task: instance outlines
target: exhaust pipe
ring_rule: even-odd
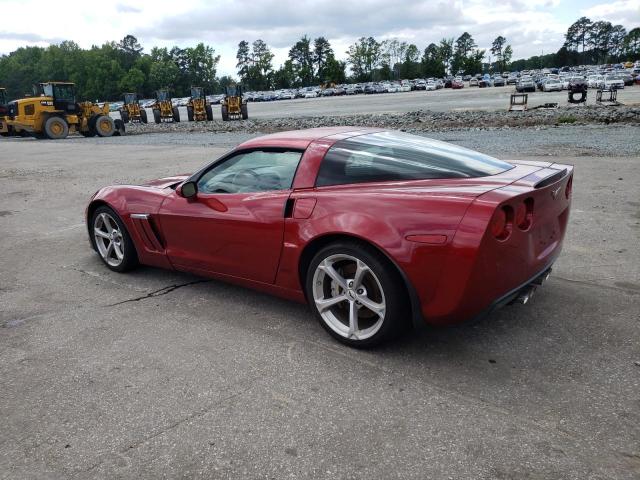
[[[552,269],[549,269],[537,277],[532,283],[539,286],[543,285],[543,284],[550,276]]]
[[[536,288],[535,286],[531,286],[524,288],[518,295],[515,300],[515,303],[519,303],[523,305],[527,304],[532,298],[535,292]]]

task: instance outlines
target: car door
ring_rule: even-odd
[[[159,219],[169,260],[178,268],[203,272],[213,272],[268,283],[274,283],[282,248],[285,206],[291,192],[291,186],[302,152],[282,149],[240,151],[215,163],[201,174],[197,180],[198,191],[195,197],[185,198],[174,192],[163,202],[159,212]]]

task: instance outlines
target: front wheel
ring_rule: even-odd
[[[106,206],[101,206],[96,209],[92,216],[90,226],[90,236],[93,246],[100,256],[101,259],[109,269],[119,272],[123,272],[131,269],[138,265],[138,259],[135,247],[125,226],[118,214],[113,210]]]
[[[388,260],[368,245],[357,242],[338,242],[323,248],[314,257],[307,272],[306,285],[307,297],[316,316],[323,327],[335,338],[341,342],[354,347],[372,347],[394,336],[404,330],[408,325],[407,297],[402,280]]]

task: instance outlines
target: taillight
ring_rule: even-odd
[[[527,198],[525,201],[519,204],[516,210],[514,223],[522,230],[526,231],[531,227],[533,216],[533,210],[534,202],[532,198]]]
[[[572,184],[573,176],[571,176],[568,181],[565,190],[565,195],[568,200],[571,196],[572,192]]]
[[[501,240],[506,240],[510,234],[514,216],[513,209],[507,205],[501,207],[495,212],[491,222],[491,232],[496,239]]]

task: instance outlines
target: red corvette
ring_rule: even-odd
[[[155,180],[141,186],[112,186],[103,188],[92,197],[86,212],[90,242],[108,268],[122,272],[141,264],[191,272],[228,281],[310,304],[322,326],[334,337],[352,346],[370,346],[413,324],[449,325],[485,315],[495,308],[518,299],[526,301],[535,288],[545,280],[560,252],[568,221],[571,200],[573,167],[554,163],[523,161],[503,161],[457,146],[399,132],[355,127],[338,127],[285,132],[249,140],[193,174]]]

